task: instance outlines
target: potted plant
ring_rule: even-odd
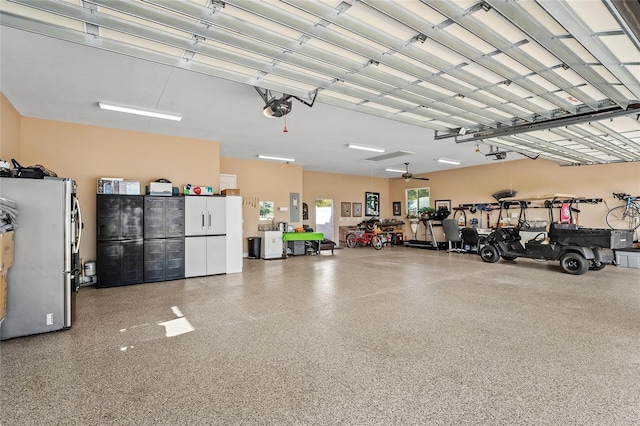
[[[435,211],[435,209],[431,207],[423,207],[419,209],[419,212],[422,218],[426,219],[430,219],[432,215]]]

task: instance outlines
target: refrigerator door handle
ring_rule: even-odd
[[[80,249],[80,245],[82,234],[82,230],[83,226],[81,209],[79,201],[77,197],[74,197],[74,209],[76,213],[76,221],[77,219],[76,227],[77,233],[76,240],[74,243],[74,253],[78,253]]]

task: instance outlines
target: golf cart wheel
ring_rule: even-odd
[[[500,257],[499,253],[495,247],[490,245],[485,245],[480,251],[480,255],[483,261],[490,263],[494,263],[498,261]]]
[[[602,262],[597,262],[593,261],[590,263],[589,270],[597,271],[601,270],[605,268],[607,264]]]
[[[560,260],[560,265],[563,271],[570,274],[576,275],[580,275],[585,273],[589,268],[589,261],[579,254],[570,252],[562,256]]]
[[[351,248],[355,248],[357,244],[357,238],[355,234],[351,233],[347,235],[346,239],[346,243],[347,247]]]
[[[371,241],[371,245],[377,250],[378,250],[382,249],[383,245],[381,238],[378,236],[376,235],[372,237]]]
[[[510,256],[505,256],[503,255],[502,257],[504,260],[511,261],[515,260],[518,257]]]

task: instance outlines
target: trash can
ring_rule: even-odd
[[[261,237],[248,237],[248,258],[260,259],[261,257]]]

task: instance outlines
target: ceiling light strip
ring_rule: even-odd
[[[437,162],[446,164],[455,165],[459,165],[461,164],[460,161],[447,159],[443,158],[439,158],[438,157]]]
[[[155,111],[144,110],[133,108],[98,102],[99,107],[104,110],[114,111],[119,112],[131,114],[174,121],[181,121],[182,117],[177,115],[162,113]]]
[[[368,151],[374,152],[381,153],[385,152],[385,149],[367,146],[354,144],[348,144],[344,145],[348,148],[353,149]]]
[[[257,158],[264,159],[277,161],[290,162],[295,162],[294,158],[283,157],[268,155],[259,154]]]

